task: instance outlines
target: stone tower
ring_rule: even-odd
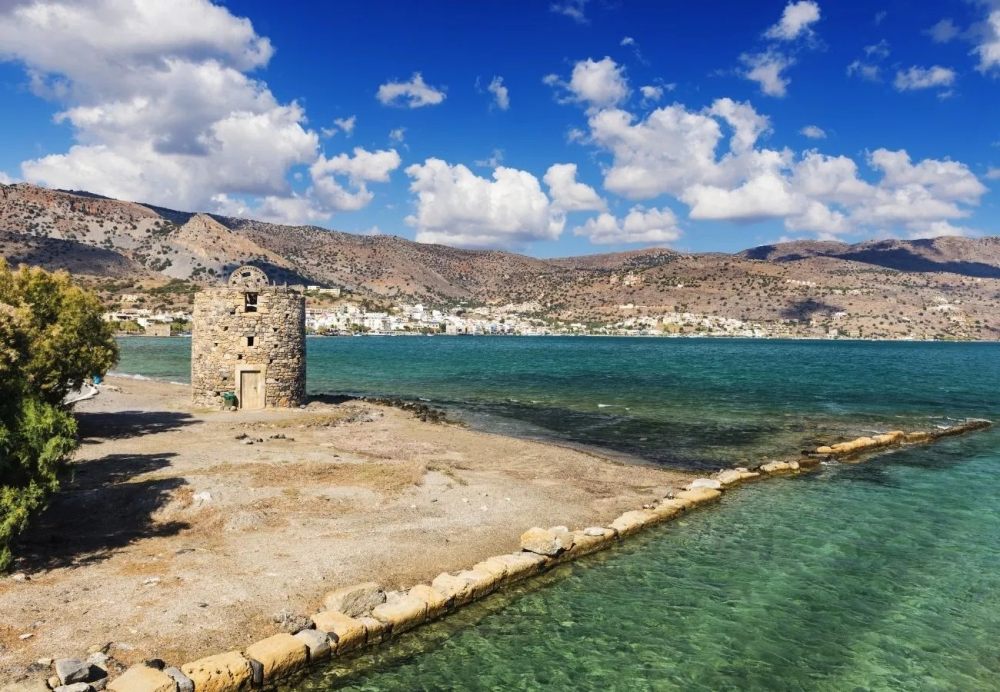
[[[226,394],[235,394],[238,408],[249,409],[297,406],[305,401],[305,308],[303,295],[296,290],[271,285],[265,273],[257,267],[246,265],[234,270],[225,286],[209,288],[194,296],[191,381],[193,402],[197,406],[215,408],[226,406]]]

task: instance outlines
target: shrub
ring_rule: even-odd
[[[12,272],[0,258],[0,570],[6,568],[11,560],[10,543],[58,486],[58,471],[76,443],[76,422],[61,403],[66,394],[96,374],[103,375],[117,360],[117,350],[110,326],[101,320],[101,307],[96,297],[73,285],[66,273],[51,274],[39,269],[22,268]]]

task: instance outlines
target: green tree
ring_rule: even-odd
[[[117,360],[117,349],[110,326],[101,320],[101,305],[95,296],[73,285],[66,273],[51,274],[40,269],[22,268],[13,272],[0,258],[0,569],[7,568],[11,559],[10,542],[26,525],[30,517],[58,487],[58,471],[76,443],[76,422],[61,403],[66,394],[94,375],[103,375]]]

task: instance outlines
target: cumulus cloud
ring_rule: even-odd
[[[828,156],[810,149],[798,156],[788,148],[775,149],[762,146],[761,141],[771,130],[770,120],[747,104],[724,98],[696,111],[677,103],[656,109],[643,118],[616,106],[588,112],[588,131],[578,138],[612,155],[611,163],[605,168],[604,187],[609,191],[633,200],[649,200],[666,194],[686,204],[691,219],[748,222],[771,218],[783,220],[789,230],[813,232],[824,238],[868,228],[884,233],[894,228],[905,234],[924,232],[933,224],[966,217],[987,190],[965,164],[945,159],[925,159],[914,163],[905,150],[876,149],[864,161],[877,179],[871,183],[862,176],[856,161],[844,156]],[[608,230],[612,228],[606,218],[599,222]]]
[[[1000,8],[994,4],[992,10],[988,15],[980,30],[981,37],[973,50],[979,57],[979,63],[977,69],[982,72],[996,72],[1000,65]]]
[[[495,106],[501,110],[507,111],[510,106],[509,91],[503,82],[503,78],[495,75],[487,87],[487,90],[493,95]]]
[[[566,16],[581,24],[585,24],[589,22],[585,10],[589,0],[560,0],[562,1],[550,3],[550,11],[559,14]]]
[[[1000,180],[1000,168],[996,167],[991,167],[986,171],[985,177],[989,180]]]
[[[452,165],[440,159],[429,158],[423,163],[409,166],[405,171],[412,180],[410,189],[416,196],[416,211],[405,220],[417,230],[416,241],[430,243],[442,243],[465,247],[494,247],[519,248],[533,241],[556,239],[562,233],[565,216],[551,204],[534,175],[522,170],[500,166],[493,171],[492,180],[478,176],[462,164]]]
[[[647,210],[640,206],[634,206],[622,220],[608,213],[604,213],[588,220],[582,225],[574,229],[574,235],[588,237],[592,243],[600,245],[615,244],[646,244],[669,243],[678,239],[682,235],[676,217],[671,209],[667,208]]]
[[[820,6],[812,0],[802,0],[787,4],[778,23],[769,28],[764,35],[771,40],[790,41],[812,33],[811,25],[820,20]]]
[[[9,185],[15,182],[10,176],[3,171],[0,171],[0,184],[5,185]]]
[[[398,81],[391,81],[379,86],[376,96],[380,103],[387,105],[415,108],[441,104],[447,97],[443,90],[427,84],[420,72],[415,72],[409,81],[402,82]]]
[[[644,100],[648,102],[654,102],[658,101],[662,98],[664,91],[662,87],[654,85],[646,85],[640,87],[640,92]]]
[[[562,101],[583,103],[593,108],[602,108],[618,104],[628,96],[629,90],[623,68],[608,56],[598,61],[589,58],[575,63],[569,83],[563,82],[557,75],[551,74],[546,76],[543,81],[548,85],[559,88],[566,93]]]
[[[807,125],[799,131],[801,135],[811,139],[823,139],[827,136],[825,131],[817,125]]]
[[[899,91],[904,91],[951,87],[955,83],[956,73],[952,69],[936,65],[927,68],[914,66],[904,70],[897,71],[893,86]]]
[[[767,95],[778,97],[784,97],[787,93],[787,88],[790,80],[782,73],[794,64],[794,59],[778,51],[769,50],[761,53],[740,55],[740,59],[745,68],[743,75],[746,79],[757,82],[762,92]]]
[[[346,118],[335,118],[333,122],[333,127],[327,128],[321,128],[321,133],[323,137],[331,137],[335,135],[339,132],[344,132],[349,138],[352,134],[356,126],[357,117],[353,115]]]
[[[310,193],[292,194],[287,178],[295,166],[307,166],[317,159],[319,135],[306,127],[306,115],[299,103],[280,103],[264,83],[247,74],[266,65],[274,51],[268,39],[257,35],[251,22],[205,0],[179,0],[167,4],[132,0],[96,0],[84,4],[67,0],[41,0],[28,3],[0,3],[0,56],[25,64],[34,93],[61,105],[54,120],[72,127],[75,143],[66,151],[23,162],[21,171],[27,181],[61,188],[89,190],[114,197],[164,205],[229,213],[238,209],[288,221],[325,221],[333,211]]]
[[[393,142],[400,143],[404,142],[406,129],[405,127],[393,128],[389,133],[389,139]]]
[[[876,43],[865,46],[863,50],[864,55],[853,61],[846,67],[847,76],[855,76],[867,81],[876,82],[881,82],[881,63],[891,54],[888,42],[884,39]]]
[[[543,177],[544,182],[549,188],[549,192],[554,206],[564,211],[602,211],[606,209],[606,203],[592,187],[576,180],[577,170],[577,164],[552,164]]]
[[[933,42],[938,43],[947,43],[959,36],[960,31],[951,18],[946,18],[939,21],[929,28],[924,32],[930,36]]]

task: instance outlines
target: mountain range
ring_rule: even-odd
[[[877,240],[854,244],[826,241],[797,241],[757,247],[737,253],[684,253],[662,248],[554,259],[540,259],[503,251],[475,251],[415,242],[390,235],[358,235],[308,226],[287,226],[204,213],[185,212],[98,196],[87,192],[52,190],[22,183],[0,187],[0,255],[9,261],[69,271],[99,288],[110,285],[135,289],[180,281],[201,285],[220,281],[235,267],[246,262],[262,267],[275,282],[343,287],[357,296],[389,302],[420,302],[434,306],[507,306],[512,311],[545,319],[604,324],[653,319],[666,314],[714,317],[763,325],[772,332],[797,336],[842,335],[894,338],[1000,338],[1000,237],[946,237],[922,240]]]

